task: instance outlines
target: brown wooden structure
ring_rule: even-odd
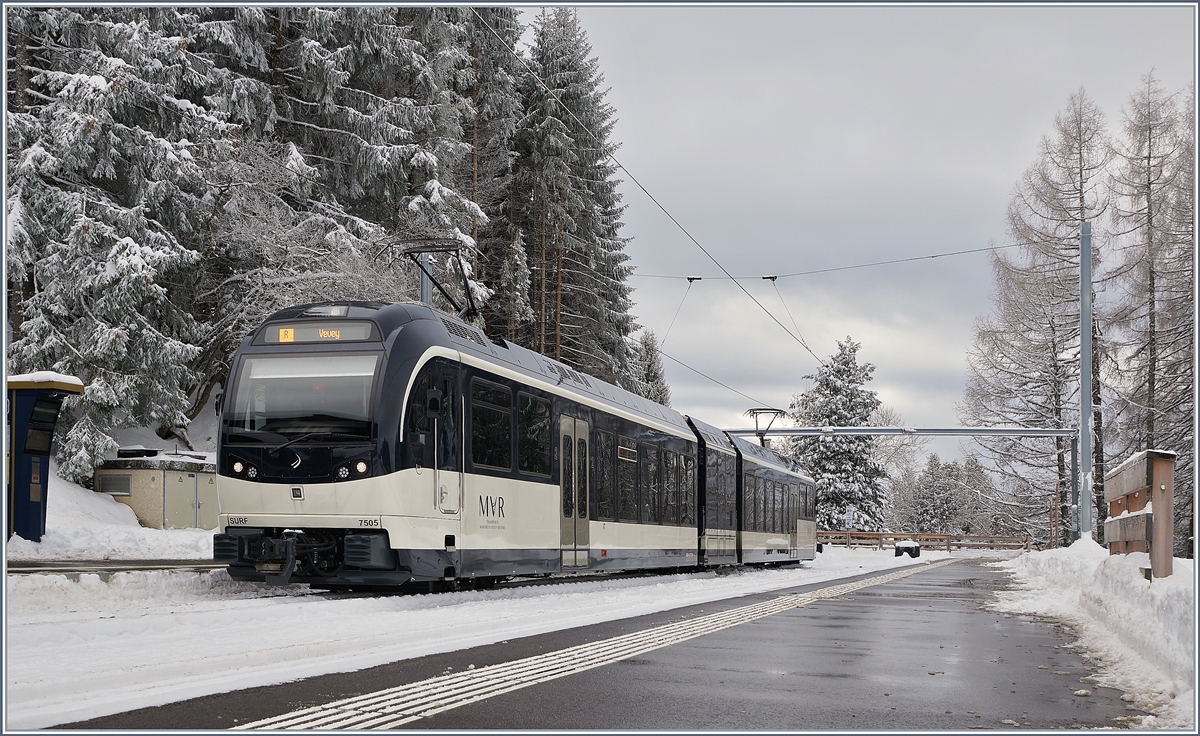
[[[1135,454],[1107,475],[1105,479],[1105,500],[1108,505],[1108,517],[1104,526],[1104,538],[1111,554],[1125,554],[1133,552],[1149,552],[1153,577],[1166,577],[1172,574],[1173,534],[1173,482],[1176,453],[1168,451],[1150,449]]]
[[[914,540],[923,548],[951,551],[955,549],[1005,549],[1030,551],[1031,543],[1029,536],[1021,537],[983,536],[890,532],[846,531],[817,531],[817,541],[823,544],[842,545],[850,548],[861,547],[870,547],[881,549],[895,546],[896,542]]]

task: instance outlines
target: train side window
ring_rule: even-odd
[[[640,460],[641,500],[641,523],[661,523],[662,495],[662,488],[660,466],[660,454],[657,446],[642,443],[639,447]]]
[[[770,505],[770,527],[769,531],[775,532],[779,532],[779,484],[772,480],[767,480],[767,501]]]
[[[723,529],[733,529],[736,518],[735,498],[736,494],[736,484],[734,462],[734,457],[724,456],[722,466],[722,479],[723,483],[721,516]]]
[[[431,421],[428,415],[426,405],[427,392],[430,388],[432,370],[426,369],[414,383],[411,392],[406,414],[406,434],[431,432]]]
[[[673,451],[664,450],[664,472],[665,502],[663,518],[663,524],[678,525],[678,456]]]
[[[688,526],[695,524],[696,485],[695,458],[691,456],[683,456],[682,461],[683,472],[681,525]]]
[[[786,485],[778,482],[776,484],[776,532],[781,533],[785,531],[786,524],[784,515],[785,509],[785,501]]]
[[[743,478],[743,523],[745,531],[753,531],[755,518],[754,507],[754,478],[750,472],[745,472]]]
[[[752,531],[759,532],[763,531],[762,526],[762,479],[756,475],[750,475],[746,479],[746,483],[751,489],[745,494],[750,496],[750,504],[754,509],[754,526],[750,527]]]
[[[597,431],[595,437],[594,457],[595,467],[595,483],[598,518],[602,520],[611,520],[615,518],[614,438],[612,433],[604,431]]]
[[[508,471],[512,469],[512,391],[507,387],[476,378],[471,381],[471,460],[474,465],[485,466]]]
[[[523,392],[518,392],[518,469],[524,473],[548,477],[551,473],[551,459],[552,435],[550,402]]]
[[[791,501],[791,505],[789,513],[789,525],[788,529],[789,533],[795,530],[797,521],[799,517],[799,486],[792,483],[790,497]]]
[[[621,436],[617,448],[618,457],[617,466],[618,496],[618,517],[620,521],[638,521],[637,480],[637,446],[634,440]]]
[[[765,478],[763,483],[764,523],[763,531],[769,533],[773,531],[773,515],[774,503],[773,503],[771,482]]]
[[[779,533],[779,484],[772,480],[767,480],[767,501],[770,505],[770,512],[768,516],[770,527],[766,530],[769,532]]]

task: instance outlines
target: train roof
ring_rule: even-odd
[[[719,448],[730,454],[735,454],[735,448],[724,431],[692,416],[689,415],[685,418],[704,439],[706,446]]]
[[[770,449],[763,447],[737,435],[728,435],[733,443],[742,454],[749,457],[762,464],[798,474],[811,482],[811,477],[795,462]]]
[[[693,434],[682,414],[675,410],[573,369],[558,361],[503,339],[493,342],[482,331],[456,318],[417,302],[388,303],[359,301],[338,301],[294,306],[274,313],[265,322],[306,318],[372,319],[380,327],[385,343],[394,331],[409,322],[428,320],[441,325],[442,344],[485,361],[499,364],[508,369],[556,385],[569,391],[660,424],[666,424],[689,436]],[[329,314],[332,308],[347,307],[336,315]]]

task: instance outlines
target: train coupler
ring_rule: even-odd
[[[270,585],[286,585],[290,580],[296,566],[296,540],[293,536],[283,539],[264,539],[264,554],[273,560],[282,558],[280,562],[260,562],[255,565],[256,571],[264,573],[266,583]]]

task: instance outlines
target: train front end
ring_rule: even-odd
[[[319,587],[398,586],[412,579],[411,566],[402,565],[382,519],[405,514],[404,474],[396,472],[394,450],[398,414],[414,360],[387,354],[409,317],[401,305],[352,303],[301,307],[278,313],[243,341],[233,359],[226,393],[222,396],[218,465],[219,530],[214,539],[214,560],[227,563],[231,578],[279,584],[302,582]],[[394,402],[381,399],[399,393]]]

